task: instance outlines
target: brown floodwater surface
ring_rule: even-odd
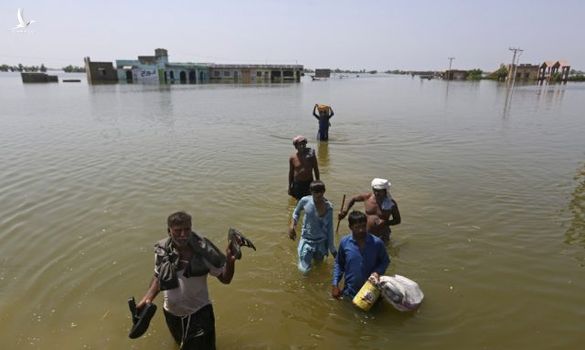
[[[584,85],[517,86],[511,94],[504,85],[489,81],[467,82],[422,81],[408,76],[384,75],[280,85],[152,85],[22,84],[17,74],[0,74],[0,337],[1,349],[176,349],[159,308],[146,335],[134,341],[127,337],[131,322],[126,300],[129,296],[142,297],[152,276],[154,243],[166,235],[165,217],[179,209],[192,213],[196,230],[224,248],[229,226],[236,227],[255,243],[257,251],[245,248],[230,286],[209,278],[209,286],[215,309],[218,349],[531,349],[578,349],[584,345],[585,295],[585,156]],[[290,138],[303,133],[317,152],[327,197],[338,211],[342,197],[368,191],[372,177],[389,178],[402,215],[402,224],[393,227],[388,274],[402,274],[418,282],[426,297],[417,313],[400,313],[382,301],[366,314],[347,302],[331,300],[331,257],[304,278],[296,268],[296,245],[285,234],[294,203],[287,195],[288,157],[294,150]],[[314,103],[331,104],[335,110],[328,143],[316,143],[317,122],[311,114]],[[344,219],[337,240],[349,230]]]

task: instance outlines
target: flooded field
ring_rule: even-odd
[[[215,306],[218,349],[388,349],[576,349],[582,347],[585,310],[585,158],[584,85],[517,86],[512,93],[496,82],[448,82],[399,76],[373,76],[283,85],[152,85],[22,84],[18,75],[0,73],[0,341],[3,349],[176,349],[159,309],[146,336],[134,341],[126,337],[131,323],[126,301],[129,296],[142,297],[152,276],[153,244],[166,235],[166,216],[179,209],[193,214],[194,228],[224,247],[229,226],[237,227],[254,241],[258,251],[244,250],[231,286],[209,279],[210,293]],[[393,228],[388,274],[401,274],[418,281],[426,296],[423,306],[414,314],[402,314],[383,302],[367,313],[329,297],[332,267],[331,257],[305,278],[296,269],[296,245],[285,235],[293,202],[287,195],[288,156],[294,151],[290,139],[297,134],[305,134],[317,152],[327,197],[338,211],[343,196],[368,191],[372,177],[389,178],[402,215],[402,224]],[[335,111],[328,144],[316,142],[317,122],[311,114],[314,103],[330,103]],[[348,232],[344,219],[338,239]]]

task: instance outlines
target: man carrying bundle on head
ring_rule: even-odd
[[[313,115],[319,122],[318,139],[322,141],[328,141],[328,132],[330,125],[330,120],[334,115],[333,109],[330,106],[322,104],[315,104],[313,111]]]

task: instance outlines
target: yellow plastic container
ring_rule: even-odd
[[[365,282],[365,283],[353,299],[352,301],[354,305],[355,305],[364,311],[368,311],[374,304],[380,296],[380,291],[375,285],[368,281]]]

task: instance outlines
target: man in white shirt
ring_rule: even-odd
[[[208,240],[192,231],[192,223],[191,216],[184,212],[177,212],[170,215],[167,220],[167,229],[169,237],[158,242],[155,246],[155,264],[154,275],[149,289],[136,307],[139,313],[142,308],[151,303],[158,293],[162,290],[164,295],[164,312],[167,325],[174,338],[181,349],[215,349],[215,321],[212,305],[208,295],[207,280],[207,275],[211,274],[224,284],[229,284],[233,277],[235,269],[235,258],[229,243],[225,256]]]

